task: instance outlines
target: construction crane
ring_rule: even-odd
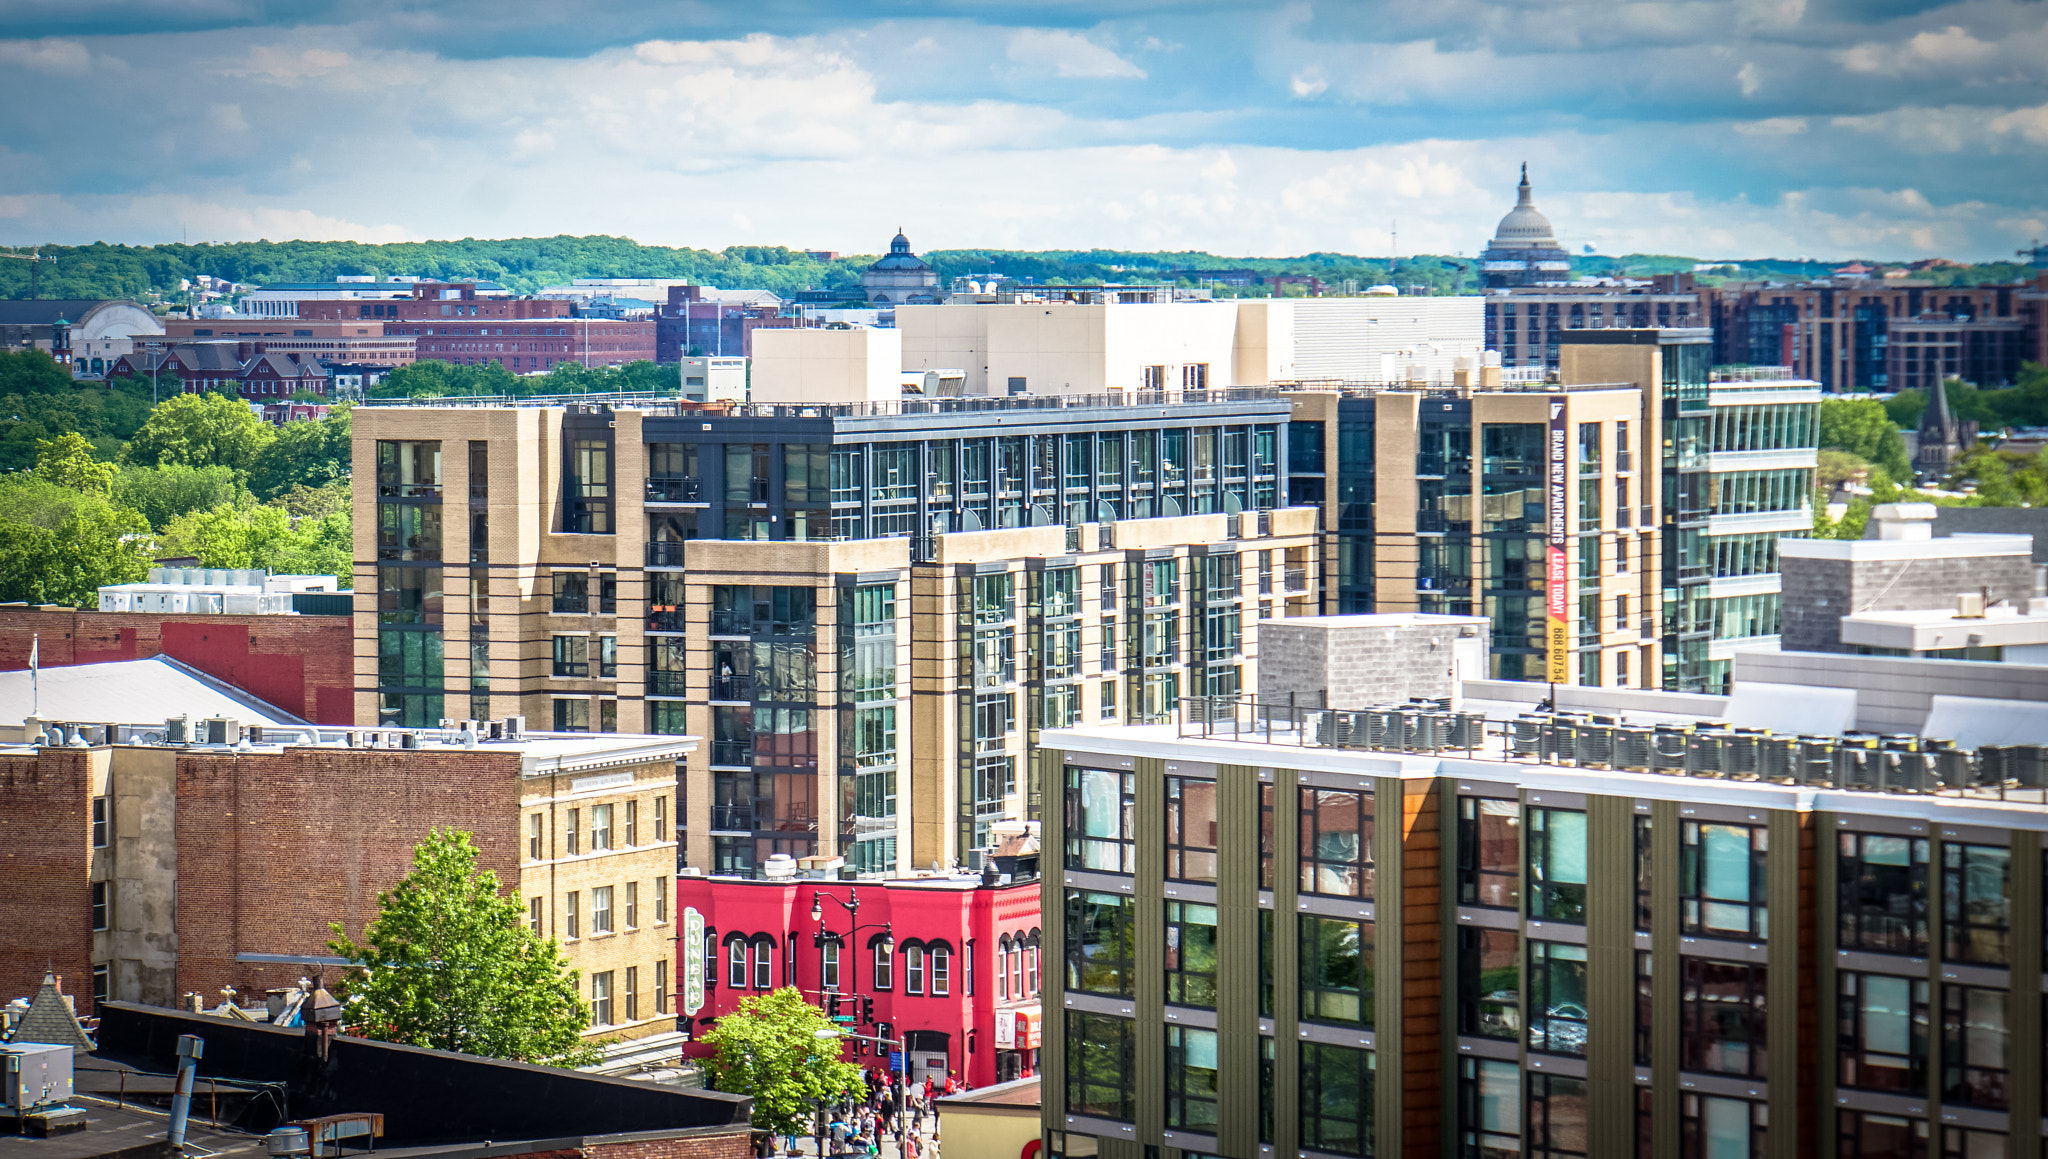
[[[11,251],[0,255],[2,257],[31,262],[30,271],[30,299],[39,298],[39,278],[41,265],[46,262],[55,264],[55,257],[44,257],[38,250],[29,255],[24,255]]]
[[[2016,251],[2016,255],[2028,259],[2028,264],[2035,268],[2048,268],[2048,245],[2044,245],[2038,237],[2031,248],[2027,248]]]

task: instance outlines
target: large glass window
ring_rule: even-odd
[[[1930,841],[1924,838],[1845,832],[1838,836],[1838,946],[1843,949],[1921,956],[1927,954],[1927,877]]]
[[[1507,1159],[1520,1155],[1521,1074],[1516,1062],[1510,1061],[1460,1057],[1460,1155],[1472,1159]]]
[[[1373,950],[1373,923],[1303,914],[1299,919],[1300,991],[1300,1017],[1305,1020],[1345,1024],[1369,1028],[1374,1025]]]
[[[1838,1086],[1876,1090],[1924,1097],[1928,1026],[1928,983],[1923,979],[1842,970],[1838,975]]]
[[[1166,815],[1166,875],[1169,879],[1211,883],[1216,882],[1217,818],[1215,781],[1168,775],[1165,779]]]
[[[1943,985],[1943,1064],[1942,1097],[1946,1102],[2002,1110],[2007,1104],[2006,1084],[2009,1029],[2008,995],[2005,991],[1971,986]]]
[[[2011,854],[2008,847],[1948,842],[1943,845],[1943,957],[1953,961],[2000,965],[2008,963],[2008,938],[2011,920],[2010,880]]]
[[[1069,989],[1128,997],[1134,994],[1133,899],[1124,896],[1093,891],[1069,890],[1066,894],[1066,931],[1067,985]]]
[[[1767,1075],[1765,1000],[1767,970],[1759,965],[1686,956],[1680,959],[1680,1058],[1683,1069],[1761,1078]]]
[[[1514,1041],[1521,1033],[1520,996],[1521,960],[1519,933],[1513,930],[1466,926],[1458,928],[1459,1033]]]
[[[1342,1155],[1365,1157],[1373,1155],[1373,1131],[1375,1055],[1367,1050],[1304,1041],[1300,1046],[1299,1146]]]
[[[1767,831],[1765,827],[1687,821],[1681,824],[1680,874],[1681,928],[1687,934],[1740,939],[1767,937],[1766,881]]]
[[[1310,893],[1362,898],[1372,898],[1374,800],[1370,792],[1302,788],[1300,792],[1300,891]]]
[[[1584,1056],[1587,1038],[1586,947],[1574,944],[1532,941],[1528,945],[1529,958],[1528,1045],[1531,1050]]]
[[[1686,1093],[1681,1096],[1680,1110],[1681,1159],[1760,1159],[1765,1153],[1767,1119],[1766,1104],[1758,1101]]]
[[[1587,1155],[1587,1105],[1585,1079],[1532,1072],[1525,1076],[1527,1085],[1527,1135],[1530,1159],[1576,1159]]]
[[[1065,797],[1066,859],[1067,868],[1127,874],[1135,872],[1135,775],[1129,772],[1092,769],[1068,766]]]
[[[1210,905],[1169,901],[1165,905],[1166,971],[1166,1001],[1173,1004],[1207,1008],[1216,1006],[1217,940],[1217,907]]]
[[[1068,1112],[1124,1121],[1135,1119],[1134,1023],[1127,1019],[1070,1011],[1066,1018],[1066,1067]]]
[[[1167,1128],[1214,1133],[1217,1127],[1218,1072],[1216,1031],[1189,1027],[1167,1026],[1165,1056],[1167,1083],[1165,1122]]]
[[[1587,872],[1586,816],[1585,812],[1534,807],[1528,811],[1530,824],[1528,859],[1529,916],[1537,919],[1579,923],[1585,920]]]
[[[1458,837],[1459,904],[1492,908],[1520,909],[1521,803],[1508,799],[1460,797]]]
[[[1840,1159],[1928,1159],[1929,1124],[1926,1120],[1846,1110],[1837,1113],[1837,1154]],[[2002,1147],[1997,1154],[1997,1159],[2004,1159]]]

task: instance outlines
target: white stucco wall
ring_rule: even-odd
[[[843,329],[759,329],[753,335],[752,400],[763,403],[835,403],[895,400],[900,397],[899,369],[903,361],[903,334],[900,330],[858,327]]]

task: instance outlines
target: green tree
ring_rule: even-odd
[[[144,465],[183,464],[195,466],[221,465],[245,473],[252,469],[260,452],[276,437],[273,429],[241,402],[215,394],[180,394],[159,404],[129,444],[129,461]]]
[[[1842,450],[1883,468],[1895,479],[1911,479],[1912,472],[1899,429],[1891,421],[1882,403],[1875,400],[1825,399],[1821,402],[1818,445],[1822,448]]]
[[[207,510],[223,505],[236,505],[249,501],[250,495],[231,468],[224,466],[197,467],[175,463],[160,467],[124,466],[113,481],[113,497],[116,504],[137,511],[155,528],[162,530],[176,518],[189,512]]]
[[[1872,464],[1848,452],[1831,449],[1823,449],[1818,452],[1815,484],[1824,496],[1832,495],[1843,483],[1865,479]]]
[[[348,513],[335,510],[321,517],[294,518],[283,506],[245,502],[188,512],[171,520],[160,538],[166,554],[195,556],[205,568],[264,569],[276,574],[333,575],[344,588],[352,583],[352,520]]]
[[[94,454],[93,444],[77,433],[65,433],[54,439],[38,440],[35,473],[53,483],[79,492],[106,497],[111,495],[116,469],[113,465],[99,461]]]
[[[1902,429],[1916,428],[1926,405],[1927,393],[1916,388],[1901,391],[1882,402],[1888,416],[1894,425]]]
[[[741,999],[735,1012],[718,1017],[715,1028],[701,1038],[715,1049],[706,1065],[714,1089],[753,1098],[752,1124],[758,1129],[781,1134],[803,1134],[819,1099],[834,1100],[860,1086],[860,1068],[840,1060],[841,1043],[816,1037],[819,1030],[839,1031],[820,1009],[809,1004],[795,987],[784,987],[762,995]]]
[[[352,518],[352,485],[350,480],[342,479],[314,488],[298,484],[284,494],[270,500],[271,504],[281,507],[296,520],[310,517],[316,520],[336,513]]]
[[[341,924],[333,922],[330,949],[353,965],[341,986],[345,1021],[351,1033],[410,1045],[557,1066],[589,1065],[599,1052],[580,1038],[590,1019],[576,978],[553,939],[543,941],[526,928],[519,903],[503,895],[495,872],[479,868],[477,851],[466,831],[435,829],[414,850],[412,871],[390,891],[379,893],[379,915],[366,927],[361,945],[349,938]]]
[[[270,500],[299,486],[319,488],[349,475],[352,452],[350,408],[342,405],[318,421],[291,421],[278,430],[276,436],[257,452],[250,474],[250,489],[260,498]]]
[[[0,600],[63,604],[76,607],[97,607],[97,588],[107,585],[145,580],[152,558],[153,539],[148,524],[137,514],[110,504],[103,496],[76,491],[30,473],[0,479]]]

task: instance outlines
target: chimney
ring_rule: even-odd
[[[1897,541],[1926,541],[1931,539],[1936,507],[1929,503],[1897,503],[1877,505],[1872,512],[1871,526],[1877,532],[1873,536],[1866,529],[1866,538]]]

